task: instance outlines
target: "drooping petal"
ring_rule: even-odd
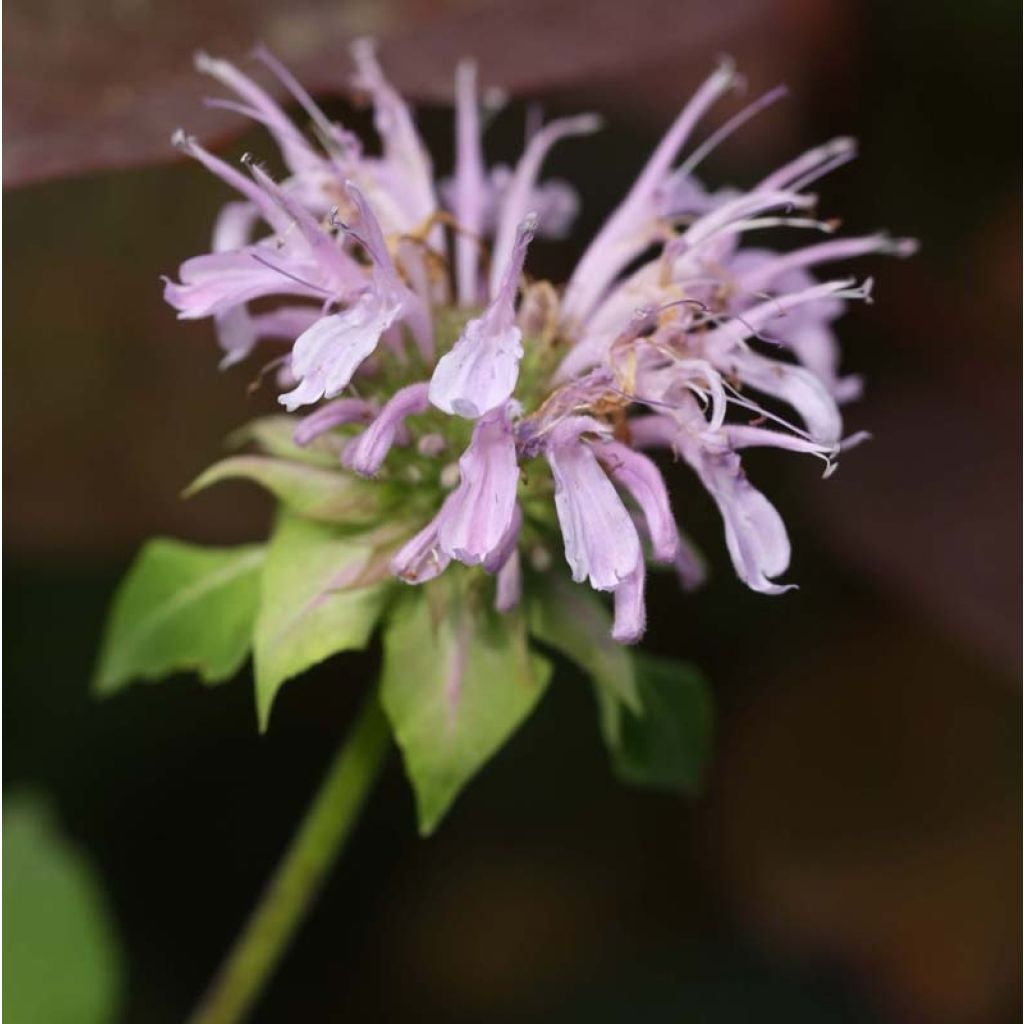
[[[482,317],[470,321],[451,350],[438,361],[431,382],[430,398],[433,404],[445,412],[475,419],[504,404],[513,393],[518,377],[520,360],[523,354],[521,330],[515,322],[515,296],[526,250],[533,236],[536,222],[528,218],[520,227],[513,254],[493,301]]]
[[[297,339],[291,355],[291,371],[299,383],[295,389],[280,396],[279,401],[290,411],[327,397],[334,397],[347,386],[359,365],[374,351],[382,335],[394,322],[401,309],[400,301],[388,299],[369,289],[351,306],[343,312],[323,317]]]
[[[616,642],[624,644],[635,644],[643,637],[646,627],[645,584],[646,570],[642,558],[633,570],[614,591],[614,617],[611,635]]]
[[[485,571],[492,574],[498,573],[508,560],[516,552],[523,521],[523,515],[520,507],[517,502],[514,507],[512,519],[505,534],[497,545],[483,560],[482,565]]]
[[[738,576],[755,591],[778,595],[792,587],[771,582],[789,566],[790,547],[786,529],[776,509],[747,480],[738,455],[733,452],[726,438],[696,434],[670,415],[649,415],[631,421],[631,435],[635,444],[647,447],[670,447],[693,468],[718,507],[723,519],[727,547]]]
[[[399,579],[409,584],[421,584],[437,577],[447,568],[451,560],[439,547],[437,535],[437,517],[399,549],[390,563],[391,572]]]
[[[470,444],[459,460],[460,483],[445,503],[438,530],[440,547],[450,556],[468,565],[481,564],[500,547],[514,521],[519,474],[515,444],[507,409],[501,407],[476,422]]]
[[[267,339],[292,342],[322,316],[320,310],[311,306],[287,306],[261,313],[251,313],[245,305],[239,305],[213,315],[219,344],[225,353],[219,365],[223,370],[243,360],[260,340]]]
[[[785,526],[778,512],[762,493],[751,485],[744,474],[738,456],[730,452],[716,453],[683,446],[683,455],[695,470],[718,506],[723,518],[727,547],[738,575],[751,589],[768,594],[779,594],[793,588],[770,581],[786,570],[790,559],[790,546]]]
[[[226,368],[244,359],[252,350],[259,338],[251,316],[244,305],[215,314],[214,322],[218,343],[224,354],[220,364],[221,368]],[[245,200],[226,203],[216,218],[211,244],[214,252],[220,252],[243,248],[250,242],[253,230],[259,219],[259,209],[253,204]]]
[[[521,560],[518,550],[514,550],[498,571],[496,581],[495,609],[501,613],[507,613],[517,607],[521,599],[522,589],[522,581]]]
[[[685,534],[680,533],[678,548],[675,563],[675,570],[681,586],[684,591],[691,592],[703,585],[707,577],[707,572],[704,560],[694,544]]]
[[[676,558],[678,544],[678,530],[672,513],[667,490],[662,476],[656,465],[646,456],[617,441],[609,441],[592,446],[599,459],[614,480],[634,498],[644,515],[654,556],[658,561],[670,563]]]
[[[821,379],[807,369],[764,357],[747,349],[737,349],[715,362],[726,373],[738,378],[746,385],[788,403],[799,415],[812,439],[822,445],[834,446],[842,436],[842,415],[835,398]]]
[[[600,424],[587,417],[571,417],[552,429],[545,452],[555,481],[555,504],[564,542],[566,559],[576,583],[588,579],[597,590],[614,590],[636,567],[642,556],[639,538],[629,513],[591,448],[580,439],[583,433],[601,429]]]
[[[395,442],[399,431],[408,417],[424,412],[428,407],[428,385],[423,381],[405,387],[396,392],[382,408],[374,420],[346,451],[344,461],[348,467],[365,476],[375,475]]]

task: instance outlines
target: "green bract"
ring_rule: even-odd
[[[424,585],[411,588],[393,577],[388,567],[395,550],[419,530],[446,493],[437,460],[422,461],[414,450],[395,450],[377,479],[365,480],[341,468],[338,459],[352,430],[340,427],[300,449],[293,442],[294,419],[278,415],[256,420],[232,436],[233,445],[254,445],[256,452],[230,456],[201,474],[186,493],[193,494],[222,481],[246,480],[267,489],[280,508],[268,544],[207,549],[164,538],[151,541],[140,552],[115,598],[94,681],[98,693],[112,694],[134,679],[152,680],[193,669],[208,684],[232,678],[252,651],[258,723],[265,730],[280,685],[333,655],[366,647],[379,628],[383,643],[380,697],[415,794],[421,833],[432,833],[463,787],[498,750],[539,703],[553,670],[538,650],[545,647],[576,665],[593,683],[600,727],[616,774],[626,781],[695,794],[710,738],[710,701],[701,677],[689,666],[639,656],[611,639],[609,612],[599,594],[572,584],[563,570],[525,571],[522,606],[514,613],[494,613],[494,581],[481,569],[456,566]],[[521,481],[526,550],[548,546],[553,524],[533,507],[549,508],[550,476],[540,471]],[[439,425],[465,431],[463,420],[437,417]],[[452,437],[451,448],[456,453],[465,439]]]

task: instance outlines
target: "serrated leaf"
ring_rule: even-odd
[[[228,548],[205,548],[166,538],[157,538],[146,543],[121,583],[115,596],[94,678],[95,689],[101,694],[111,694],[135,678],[155,680],[178,671],[195,670],[206,683],[218,683],[235,675],[248,655],[259,596],[259,577],[264,558],[263,546],[250,545]]]
[[[239,448],[247,444],[255,444],[264,454],[328,469],[338,467],[340,454],[339,446],[335,437],[329,434],[316,438],[308,445],[301,447],[295,444],[293,437],[297,422],[295,417],[283,414],[257,418],[234,431],[227,439],[230,447]]]
[[[695,795],[701,791],[705,764],[710,748],[713,719],[713,708],[709,689],[701,674],[687,663],[635,653],[636,675],[643,712],[642,718],[621,707],[615,732],[604,730],[614,769],[620,778],[631,783]]]
[[[232,479],[243,479],[257,483],[272,493],[294,514],[314,520],[355,525],[366,525],[378,521],[381,515],[384,490],[381,486],[368,483],[340,470],[331,470],[290,460],[260,455],[241,455],[227,458],[208,468],[185,490],[185,496],[190,497],[216,483]]]
[[[420,831],[425,836],[433,831],[465,785],[497,751],[532,711],[547,687],[551,666],[542,658],[529,652],[522,618],[514,614],[497,616],[484,604],[482,595],[470,592],[452,570],[423,588],[409,592],[393,612],[385,631],[381,697],[415,793]]]
[[[266,728],[273,699],[284,682],[334,654],[366,647],[393,584],[390,578],[368,583],[367,579],[386,576],[386,561],[375,569],[376,548],[373,535],[349,536],[328,525],[285,514],[280,517],[268,547],[254,637],[254,658],[257,712],[261,730]]]
[[[575,663],[591,678],[597,690],[603,730],[614,736],[618,731],[621,705],[637,714],[642,714],[642,705],[638,690],[630,651],[611,639],[611,616],[596,594],[586,587],[574,584],[561,576],[549,575],[530,592],[528,603],[530,632],[534,637]]]
[[[5,798],[3,821],[3,929],[6,940],[4,951],[3,1013],[9,1022],[103,1024],[116,1019],[125,976],[117,939],[99,882],[78,850],[61,835],[46,804],[25,793]]]

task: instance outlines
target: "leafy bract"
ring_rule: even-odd
[[[114,600],[94,679],[95,690],[108,695],[134,679],[155,680],[178,671],[195,670],[207,684],[229,680],[241,667],[249,651],[259,595],[259,578],[264,558],[264,547],[253,545],[225,548],[205,548],[166,538],[156,538],[145,544],[119,587]]]
[[[390,588],[394,585],[387,575],[386,560],[380,556],[372,533],[347,535],[327,525],[283,513],[268,546],[254,639],[254,657],[257,711],[261,728],[266,727],[272,703],[282,683],[337,652],[365,648],[379,619]]]
[[[609,731],[607,713],[602,716],[603,731],[616,774],[626,782],[693,795],[700,793],[712,738],[713,708],[709,688],[700,673],[688,663],[634,653],[640,698],[644,713],[640,716],[620,707],[614,729]]]
[[[296,427],[296,417],[284,414],[261,417],[251,421],[233,432],[228,438],[228,444],[236,449],[248,444],[253,444],[265,455],[291,460],[327,469],[338,468],[340,452],[339,439],[329,434],[316,438],[307,445],[301,447],[295,444],[293,437]]]
[[[380,520],[385,488],[379,485],[370,484],[348,473],[286,459],[262,455],[237,455],[223,460],[206,469],[185,491],[185,496],[191,496],[218,482],[233,479],[245,479],[261,485],[278,498],[289,511],[309,519],[358,526],[371,524]]]
[[[596,688],[605,732],[617,734],[621,705],[638,714],[642,713],[631,652],[611,638],[611,617],[598,596],[588,588],[574,585],[563,577],[550,574],[550,578],[538,582],[529,595],[529,624],[531,635],[575,663],[590,677]]]
[[[451,571],[419,589],[408,592],[394,610],[384,633],[384,658],[381,699],[404,757],[406,770],[415,792],[420,830],[425,836],[433,831],[465,785],[528,716],[544,692],[551,672],[547,661],[529,652],[523,620],[518,614],[496,615],[484,602],[483,595],[468,585],[468,574]]]

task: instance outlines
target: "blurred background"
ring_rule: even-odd
[[[676,507],[715,569],[704,593],[684,598],[667,577],[654,580],[649,648],[698,663],[717,694],[717,737],[705,795],[694,803],[624,788],[610,777],[585,682],[565,665],[537,714],[469,788],[435,838],[421,842],[396,756],[347,853],[256,1013],[254,1021],[747,1021],[968,1024],[1020,1019],[1020,532],[1020,209],[1018,148],[1021,13],[1009,0],[497,0],[273,1],[4,0],[6,339],[4,352],[5,840],[6,1006],[12,1022],[179,1021],[195,1001],[267,877],[375,670],[376,654],[336,659],[283,689],[267,736],[257,737],[249,674],[211,691],[187,677],[95,702],[87,688],[108,598],[140,541],[153,534],[229,543],[262,536],[270,503],[241,485],[182,502],[178,491],[221,452],[224,435],[273,403],[267,392],[247,395],[253,364],[220,374],[210,324],[179,324],[161,300],[159,276],[202,249],[225,190],[197,166],[175,160],[167,139],[180,124],[230,153],[271,154],[269,140],[200,105],[204,84],[190,69],[195,48],[239,59],[262,39],[342,118],[349,38],[375,33],[387,72],[425,106],[419,121],[443,171],[450,163],[450,72],[458,56],[477,55],[485,84],[506,86],[514,99],[490,132],[495,156],[518,151],[526,101],[542,100],[549,114],[593,108],[608,116],[605,134],[556,150],[549,170],[578,184],[586,211],[569,242],[536,247],[534,271],[559,276],[635,174],[660,132],[722,52],[735,55],[754,95],[783,80],[793,94],[726,143],[703,168],[706,182],[748,185],[798,151],[840,132],[859,136],[863,156],[821,185],[822,209],[856,232],[882,227],[923,241],[912,262],[875,261],[876,305],[852,310],[841,326],[848,368],[868,375],[867,397],[849,410],[849,426],[875,435],[823,483],[815,463],[776,454],[750,460],[750,474],[784,512],[795,544],[794,593],[773,600],[745,591],[729,570],[716,516],[694,480],[677,473]]]

